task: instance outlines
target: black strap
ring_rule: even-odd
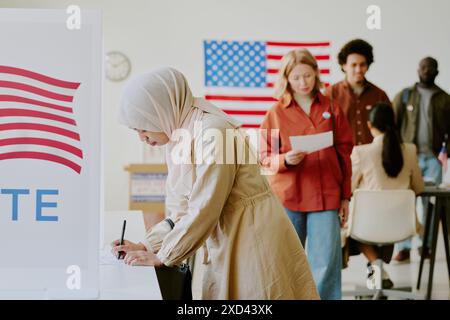
[[[400,130],[402,125],[403,120],[406,107],[408,103],[410,95],[410,89],[408,88],[404,88],[401,95],[401,103],[400,107],[398,111],[397,122],[397,126],[398,130]]]
[[[339,154],[336,148],[335,140],[336,132],[336,127],[334,110],[333,105],[333,85],[331,85],[330,96],[330,109],[332,124],[333,142],[333,146],[335,149],[336,153],[338,156],[339,158]]]
[[[175,225],[173,221],[169,218],[165,219],[165,221],[170,225],[171,229],[173,229]]]
[[[409,88],[405,88],[404,90],[403,88],[402,95],[402,101],[405,106],[406,106],[407,102],[408,104],[410,94],[410,90]]]
[[[331,85],[330,96],[330,110],[332,123],[333,141],[333,145],[338,161],[340,169],[342,174],[344,173],[344,165],[343,160],[342,160],[335,143],[336,139],[336,123],[334,110],[333,103],[333,85]]]

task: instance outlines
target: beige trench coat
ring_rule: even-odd
[[[232,164],[199,164],[193,166],[192,176],[184,177],[177,186],[177,190],[168,190],[166,201],[169,216],[176,222],[172,231],[167,222],[163,221],[154,227],[147,235],[146,248],[155,252],[165,265],[176,265],[192,255],[203,245],[205,254],[202,295],[202,299],[320,299],[316,288],[304,250],[294,228],[277,197],[273,194],[265,177],[260,174],[260,167],[256,164],[239,164],[237,158],[240,153],[235,151]],[[240,133],[217,116],[205,114],[203,118],[203,130],[216,127],[225,137],[227,128],[236,134]],[[248,143],[239,144],[236,139],[227,139],[231,144],[222,143],[225,150],[240,150],[249,153]],[[200,140],[204,155],[212,146],[217,147],[218,143],[204,142]]]

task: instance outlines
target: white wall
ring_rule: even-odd
[[[428,54],[439,60],[441,73],[436,82],[450,92],[450,21],[448,17],[450,10],[450,0],[393,0],[324,0],[320,1],[284,0],[275,1],[271,0],[136,0],[0,0],[0,7],[55,8],[65,8],[70,4],[78,4],[83,8],[102,8],[104,20],[104,51],[121,50],[129,56],[133,65],[133,75],[158,66],[168,65],[181,69],[190,81],[193,92],[200,95],[202,91],[203,75],[203,61],[202,40],[207,39],[314,41],[332,41],[332,80],[343,78],[335,57],[340,47],[349,40],[358,37],[368,40],[374,46],[375,62],[368,74],[368,79],[385,89],[391,98],[403,87],[415,82],[418,60]],[[106,210],[121,210],[127,208],[128,194],[128,175],[122,170],[129,162],[140,162],[143,155],[142,146],[133,132],[118,125],[116,120],[120,93],[123,83],[104,82],[105,188]],[[380,5],[382,18],[382,30],[372,32],[366,28],[366,7],[371,4]]]

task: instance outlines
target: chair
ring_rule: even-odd
[[[415,193],[411,190],[356,190],[353,195],[348,225],[348,235],[352,238],[363,243],[379,245],[387,245],[402,241],[414,235],[416,230]],[[382,264],[377,271],[375,268],[377,278],[374,289],[364,288],[359,288],[354,291],[344,291],[342,296],[362,296],[373,295],[373,300],[378,299],[383,296],[407,299],[424,299],[423,295],[416,294],[411,291],[411,288],[406,288],[411,292],[391,289],[381,289],[381,278],[383,270]]]

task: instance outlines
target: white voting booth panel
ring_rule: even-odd
[[[138,266],[129,266],[124,264],[123,261],[111,262],[110,263],[108,258],[107,262],[101,263],[100,268],[100,293],[99,298],[103,300],[161,300],[162,298],[156,274],[154,267]]]
[[[125,210],[123,211],[105,211],[102,216],[102,226],[101,230],[102,238],[100,254],[100,299],[116,300],[114,299],[126,300],[130,299],[137,300],[160,300],[162,298],[155,270],[153,267],[133,266],[128,266],[123,263],[123,260],[117,260],[111,253],[111,242],[121,237],[123,221],[126,220],[126,228],[124,238],[136,243],[142,241],[145,235],[145,229],[142,211],[136,210]]]
[[[4,246],[0,263],[0,296],[8,298],[97,298],[99,294],[99,221],[102,208],[101,127],[102,54],[101,15],[96,11],[81,11],[79,29],[67,21],[74,15],[63,10],[0,9],[0,16],[0,103],[0,241]]]

